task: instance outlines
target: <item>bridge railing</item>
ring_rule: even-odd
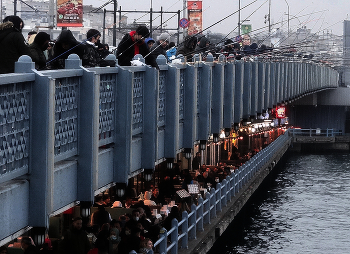
[[[287,131],[282,135],[280,136],[273,142],[258,153],[236,170],[226,177],[222,182],[217,184],[216,189],[213,188],[205,194],[205,200],[200,195],[197,205],[193,204],[191,207],[191,212],[184,211],[182,214],[182,220],[172,219],[172,228],[168,231],[164,228],[161,229],[160,238],[155,242],[154,247],[158,249],[160,253],[170,253],[174,254],[178,253],[178,248],[187,249],[189,240],[196,239],[197,233],[198,232],[204,231],[204,226],[210,224],[211,220],[215,218],[230,201],[237,197],[242,190],[248,186],[247,183],[261,170],[271,170],[278,162],[278,161],[290,144],[291,140]]]
[[[290,135],[294,137],[297,136],[310,136],[308,137],[315,136],[321,136],[330,137],[339,136],[343,135],[343,134],[342,130],[332,129],[322,129],[318,128],[312,129],[313,128],[307,129],[300,129],[294,128],[289,130]]]
[[[237,125],[245,118],[273,107],[278,100],[286,101],[295,99],[317,90],[337,87],[338,72],[323,66],[312,67],[317,74],[305,81],[309,74],[304,63],[288,63],[288,73],[282,71],[287,63],[264,63],[236,61],[227,62],[221,57],[217,63],[209,56],[206,62],[198,62],[194,65],[184,64],[160,64],[160,70],[147,66],[82,68],[79,56],[70,55],[66,61],[66,69],[58,70],[36,71],[33,63],[28,56],[22,56],[16,64],[16,73],[0,75],[0,153],[0,179],[1,187],[6,186],[3,196],[0,192],[0,203],[9,203],[12,199],[21,201],[23,211],[30,211],[28,216],[21,216],[21,227],[6,226],[0,229],[0,240],[28,225],[40,225],[47,228],[47,218],[74,206],[76,201],[92,201],[96,195],[117,182],[126,185],[129,178],[142,172],[153,173],[155,165],[168,158],[175,159],[178,153],[200,141],[207,142],[209,137],[225,128],[231,129],[233,125]],[[235,194],[244,185],[240,179],[247,179],[251,173],[246,165],[235,176]],[[208,221],[211,216],[215,216],[216,211],[213,207],[221,207],[227,201],[223,199],[220,203],[210,203],[211,210],[210,216],[205,215],[203,220]],[[10,212],[0,206],[0,214],[5,213],[10,214],[5,221],[14,221],[16,213]],[[21,181],[20,187],[11,184],[25,175],[25,180]],[[11,188],[21,189],[16,196],[6,194],[15,192]],[[30,202],[26,199],[29,192]]]

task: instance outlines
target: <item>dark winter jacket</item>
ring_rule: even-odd
[[[35,67],[37,70],[41,70],[46,69],[46,58],[42,50],[37,43],[33,42],[33,43],[29,45],[30,55],[32,59],[33,62],[35,62]]]
[[[135,33],[135,31],[132,31],[128,34],[124,35],[123,39],[120,42],[118,46],[117,51],[118,64],[122,66],[130,66],[133,58],[137,53],[145,57],[149,52],[148,48],[145,42],[143,41],[136,42],[133,40],[133,36]]]
[[[88,41],[87,41],[83,44],[84,46],[84,53],[82,59],[82,65],[87,68],[92,67],[98,67],[96,66],[103,67],[109,66],[114,67],[115,65],[115,61],[111,60],[106,60],[101,57],[100,53],[95,45]]]
[[[118,60],[118,64],[122,66],[131,66],[131,62],[133,58],[137,53],[142,55],[144,57],[149,53],[149,49],[144,41],[135,42],[133,39],[133,35],[135,34],[135,30],[124,36],[118,46],[116,54]]]
[[[90,244],[89,240],[85,231],[83,230],[78,230],[74,228],[70,228],[64,235],[63,239],[60,244],[59,249],[59,253],[62,254],[87,254],[91,247]]]
[[[207,43],[209,42],[208,38],[207,38],[203,36],[200,40],[199,44],[196,46],[195,50],[195,54],[201,54],[203,59],[204,58],[205,58],[209,52],[208,51],[209,47],[207,47]]]
[[[22,34],[19,30],[15,28],[12,22],[6,22],[1,24],[0,25],[0,60],[1,58],[0,65],[0,74],[9,73],[13,73],[15,64],[19,57],[23,55],[30,55],[28,47],[25,43],[25,40]]]
[[[187,57],[187,61],[190,62],[192,61],[192,57],[194,53],[194,50],[196,46],[197,42],[197,38],[192,36],[187,36],[181,46],[179,46],[177,51],[176,54],[176,55],[180,55],[181,54],[185,57]]]
[[[24,252],[23,254],[37,254],[39,253],[34,245],[32,245],[28,246],[28,247]]]
[[[154,43],[150,50],[150,54],[149,55],[146,59],[146,64],[150,65],[153,67],[159,68],[157,63],[156,60],[159,55],[164,55],[166,58],[166,49],[163,48],[160,42],[161,41],[156,41],[158,42]]]
[[[60,69],[64,68],[65,64],[65,59],[67,59],[70,54],[77,54],[82,60],[84,53],[84,45],[80,44],[75,38],[70,30],[63,30],[59,36],[53,48],[54,54],[52,59],[50,59],[50,64],[52,69]],[[62,47],[62,43],[68,44],[70,45],[70,49],[65,49]]]

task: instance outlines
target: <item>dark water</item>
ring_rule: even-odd
[[[237,216],[235,220],[218,240],[209,253],[211,254],[224,253],[277,253],[298,254],[302,253],[331,254],[343,254],[350,253],[350,154],[304,155],[289,155],[287,160],[277,171],[274,176],[270,177],[252,198],[243,211]]]

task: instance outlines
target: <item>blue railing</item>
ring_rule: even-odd
[[[280,158],[288,148],[291,142],[291,139],[287,130],[284,134],[280,136],[272,143],[258,153],[236,170],[229,175],[220,183],[218,183],[216,189],[213,188],[205,194],[205,199],[199,197],[197,205],[192,204],[190,214],[186,211],[183,212],[181,221],[174,219],[172,221],[172,227],[168,232],[164,227],[161,231],[159,240],[153,246],[158,249],[160,254],[169,253],[175,254],[178,253],[178,248],[187,249],[189,240],[196,239],[197,232],[204,231],[204,226],[210,224],[211,220],[217,216],[228,203],[235,197],[236,197],[246,184],[261,170],[267,168],[272,169],[277,163]],[[170,243],[166,242],[170,238]]]
[[[331,137],[338,136],[344,135],[343,134],[342,130],[330,129],[323,129],[317,128],[313,129],[312,128],[308,129],[290,129],[290,135],[294,137],[297,136],[310,136],[308,137],[315,136]]]

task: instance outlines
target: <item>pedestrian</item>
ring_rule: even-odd
[[[77,54],[82,60],[84,53],[84,45],[77,41],[70,30],[63,30],[59,36],[54,46],[54,54],[51,60],[49,61],[51,69],[63,69],[65,66],[65,61],[71,53],[72,54]]]
[[[44,52],[49,46],[50,36],[50,35],[45,32],[39,32],[37,35],[36,33],[33,43],[29,45],[30,54],[33,62],[35,62],[35,67],[37,70],[41,70],[46,69],[46,58]]]
[[[168,47],[170,36],[168,33],[162,33],[159,37],[159,38],[153,45],[150,50],[149,56],[146,58],[146,62],[147,64],[157,68],[158,70],[159,68],[159,67],[156,61],[156,60],[159,55],[164,55],[166,58],[166,51]]]
[[[101,35],[99,31],[95,29],[89,29],[87,33],[87,39],[84,43],[85,48],[84,49],[84,53],[82,59],[82,65],[87,68],[92,67],[104,67],[109,66],[114,67],[116,63],[112,60],[106,60],[101,57],[101,52],[98,48],[99,38],[100,40]],[[101,44],[101,45],[104,49],[104,45]]]
[[[32,31],[28,32],[27,36],[27,40],[28,46],[30,43],[30,39],[32,36],[36,37],[34,36],[38,33],[35,31]],[[32,40],[31,42],[33,42]]]
[[[30,55],[29,49],[25,42],[25,39],[22,34],[22,29],[24,25],[23,21],[20,17],[16,16],[7,16],[0,25],[0,59],[1,57],[0,66],[0,74],[13,73],[15,68],[15,63],[19,58],[20,56],[25,55]]]
[[[149,49],[151,49],[151,48],[155,42],[155,40],[154,39],[149,37],[150,38],[146,38],[145,40],[145,44],[146,43]]]
[[[180,54],[184,56],[188,62],[192,62],[192,58],[194,54],[194,52],[197,42],[197,38],[194,36],[187,36],[184,41],[183,41],[181,46],[178,47],[176,54],[176,56],[180,55]]]
[[[31,238],[27,236],[23,236],[21,240],[21,247],[24,251],[24,253],[22,254],[37,254],[38,252],[36,248],[32,243],[32,242]]]
[[[200,55],[202,60],[205,61],[206,58],[209,52],[209,47],[210,43],[209,39],[204,36],[202,36],[198,44],[195,49],[195,54],[199,54]]]
[[[140,248],[139,253],[144,254],[151,254],[155,253],[153,251],[153,244],[151,239],[149,238],[145,238],[145,239],[141,241],[140,246]]]
[[[87,234],[82,228],[82,219],[81,217],[77,217],[72,220],[74,221],[73,222],[71,228],[65,232],[65,233],[59,247],[59,253],[62,254],[87,254],[91,248],[89,240],[87,236]]]
[[[141,54],[144,58],[149,52],[149,50],[145,42],[145,37],[146,39],[149,35],[149,31],[147,27],[145,26],[139,26],[136,30],[126,34],[124,36],[118,45],[116,54],[118,60],[118,64],[122,66],[131,66],[131,62],[134,56],[138,54]]]

